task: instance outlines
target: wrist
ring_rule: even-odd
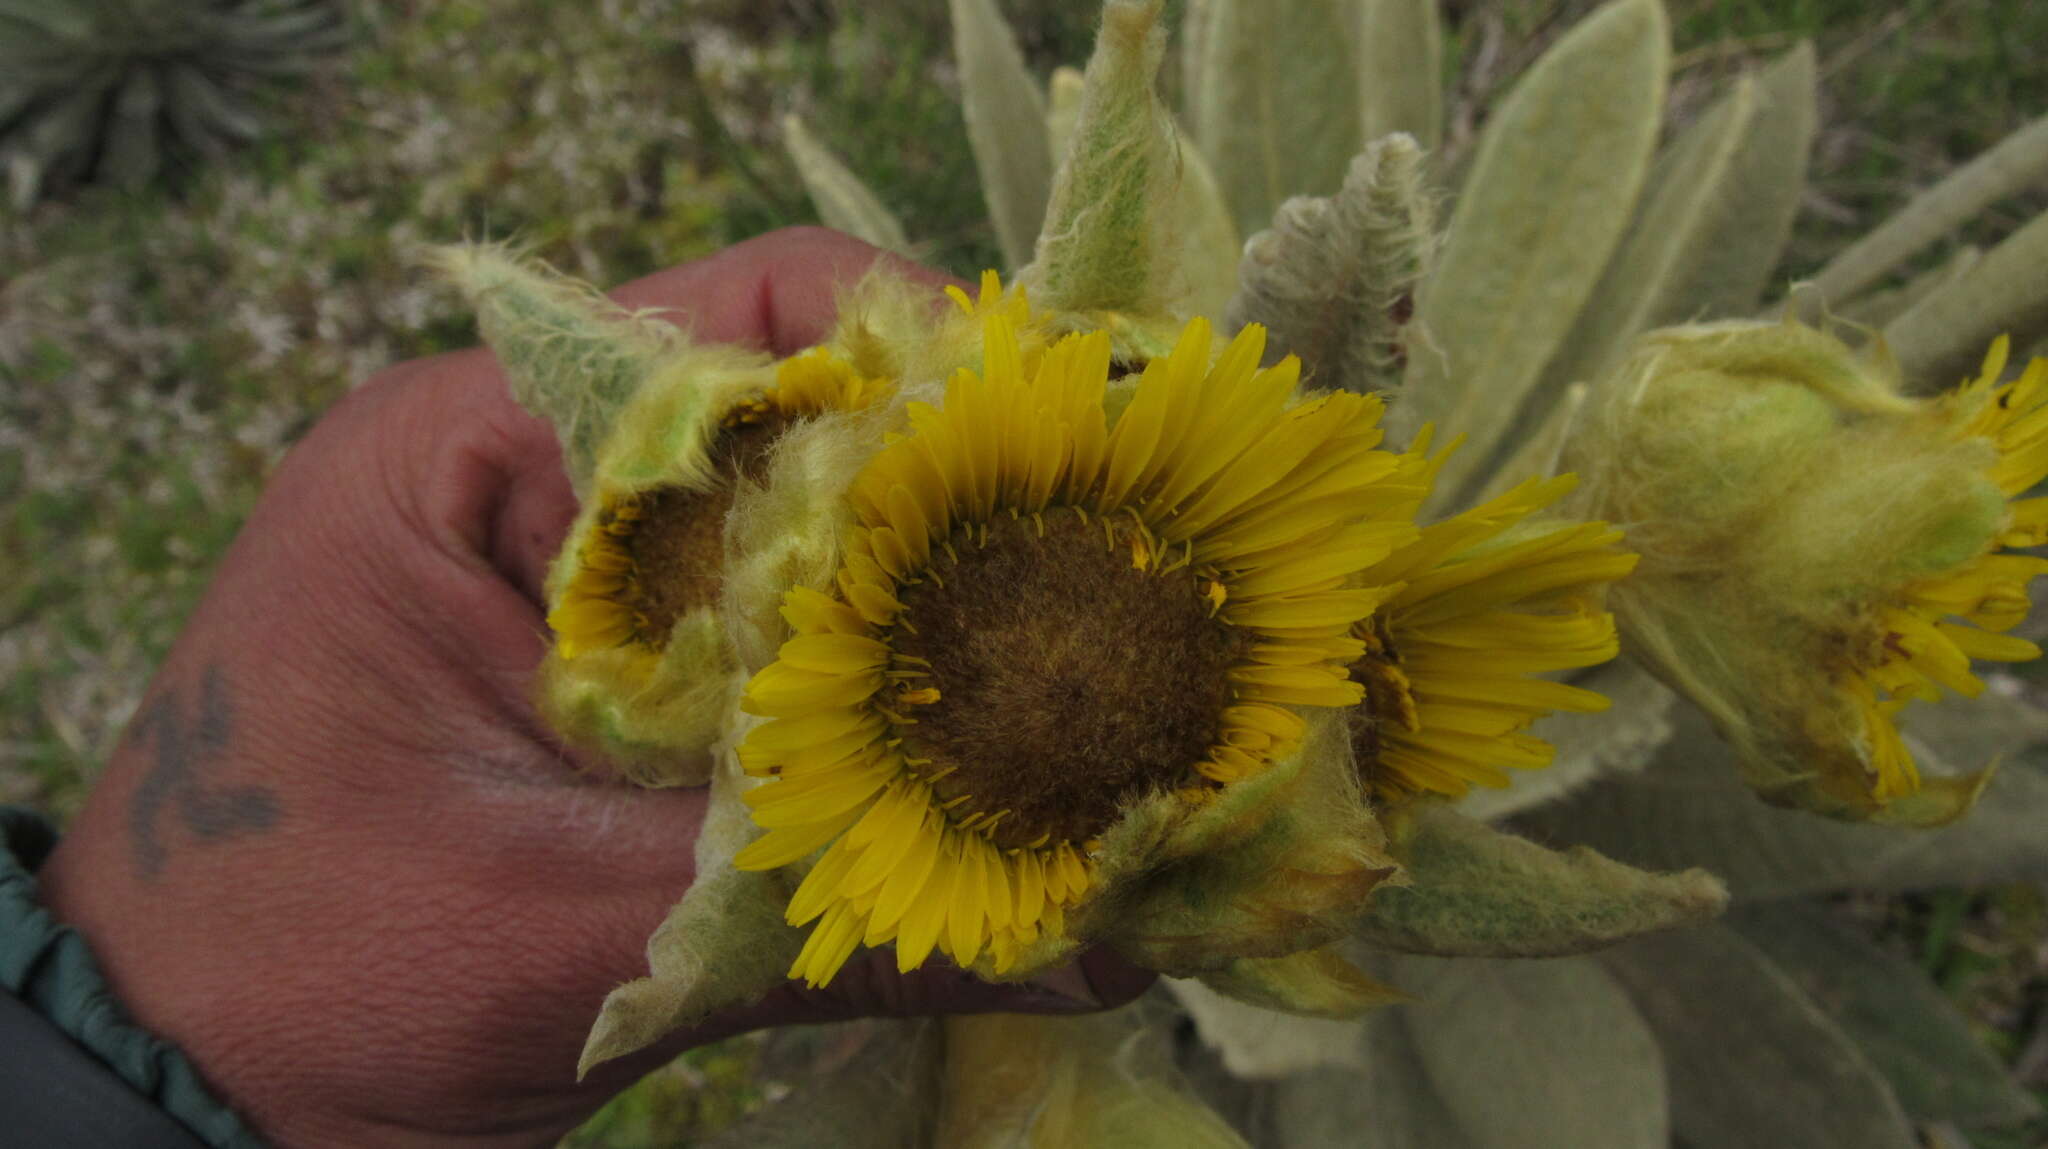
[[[77,1144],[104,1143],[118,1131],[122,1143],[175,1145],[181,1140],[218,1149],[257,1149],[260,1143],[239,1116],[220,1102],[179,1049],[139,1027],[110,989],[83,937],[52,915],[41,902],[37,874],[56,842],[48,822],[26,811],[0,807],[0,988],[12,997],[10,1055],[36,1058],[25,1070],[46,1084],[35,1095],[21,1094],[21,1101],[51,1106],[38,1114],[16,1115],[9,1121],[41,1119],[53,1134],[68,1124]],[[26,1076],[9,1073],[11,1085],[22,1087]]]

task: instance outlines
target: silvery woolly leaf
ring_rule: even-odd
[[[1885,326],[1883,335],[1910,386],[1923,391],[1945,389],[1975,373],[1991,341],[2002,335],[2010,336],[2015,347],[2025,350],[2048,334],[2048,212],[2043,213],[1995,246],[1953,282],[1939,288]]]
[[[1113,1149],[1249,1149],[1241,1136],[1186,1088],[1171,1059],[1168,1035],[1142,1005],[1084,1016],[1008,1014],[958,1015],[945,1019],[946,1051],[943,1092],[933,1149],[1053,1149],[1067,1146]]]
[[[1443,32],[1436,0],[1362,0],[1358,6],[1360,111],[1361,135],[1368,142],[1396,132],[1409,134],[1426,150],[1435,150],[1441,138],[1443,114]]]
[[[1911,201],[1886,222],[1834,258],[1812,278],[1820,303],[1836,307],[1856,296],[1928,246],[1946,236],[1996,202],[2048,176],[2048,116],[2044,116],[2018,130]]]
[[[1560,802],[1520,814],[1514,823],[1547,841],[1583,843],[1634,865],[1657,868],[1699,865],[1723,879],[1737,900],[1778,898],[1849,889],[1895,891],[2006,880],[2048,879],[2048,772],[2035,757],[2020,755],[2006,759],[1975,808],[1953,826],[1915,830],[1835,821],[1767,805],[1740,781],[1731,753],[1692,707],[1680,707],[1675,735],[1648,769],[1638,775],[1603,779]],[[1967,769],[2042,741],[2043,713],[2024,703],[1988,693],[1977,699],[1919,706],[1905,714],[1908,732],[1920,731],[1922,769],[1942,770],[1924,745],[1942,746],[1943,754]]]
[[[1595,382],[1617,363],[1637,335],[1653,327],[1746,314],[1755,308],[1768,276],[1779,260],[1801,195],[1816,120],[1814,58],[1811,46],[1803,43],[1757,77],[1744,76],[1665,150],[1650,174],[1637,215],[1559,355],[1546,370],[1541,396],[1574,382]]]
[[[902,224],[843,162],[813,136],[799,118],[791,114],[783,119],[783,140],[807,192],[824,225],[884,249],[905,255],[911,247]]]
[[[1584,953],[1641,933],[1671,929],[1711,918],[1725,906],[1726,894],[1719,881],[1698,868],[1678,873],[1652,873],[1615,862],[1581,846],[1561,853],[1494,829],[1441,806],[1419,805],[1409,814],[1409,824],[1396,830],[1396,850],[1409,883],[1375,890],[1368,911],[1352,932],[1353,943],[1377,949],[1442,956],[1545,957]]]
[[[1668,1077],[1672,1130],[1692,1149],[1748,1149],[1762,1145],[1825,1149],[1917,1149],[1917,1143],[1889,1087],[1856,1047],[1773,963],[1729,928],[1714,926],[1638,941],[1602,956],[1602,963],[1624,987],[1659,1036]]]
[[[1105,7],[1101,29],[1087,70],[1071,143],[1061,161],[1033,261],[1020,275],[1043,305],[1063,311],[1163,312],[1180,272],[1172,227],[1178,171],[1173,121],[1155,93],[1154,82],[1164,49],[1160,17],[1163,0],[1114,0]]]
[[[1829,312],[1835,318],[1870,329],[1879,329],[1933,293],[1958,281],[1983,258],[1983,248],[1966,244],[1938,266],[1917,275],[1898,287],[1868,292]],[[1824,311],[1810,283],[1794,288],[1793,310],[1797,313],[1809,311],[1818,316]],[[1837,332],[1852,339],[1854,334]]]
[[[1362,1068],[1326,1067],[1292,1075],[1270,1087],[1270,1144],[1280,1149],[1321,1149],[1339,1145],[1351,1149],[1491,1149],[1468,1138],[1441,1097],[1435,1092],[1399,1011],[1385,1011],[1363,1022]]]
[[[1235,1000],[1193,979],[1165,979],[1166,986],[1194,1021],[1201,1041],[1215,1051],[1232,1074],[1240,1077],[1267,1078],[1283,1076],[1327,1065],[1361,1066],[1362,1022],[1299,1017]]]
[[[1071,142],[1074,127],[1078,118],[1084,86],[1083,74],[1079,69],[1063,66],[1054,71],[1050,79],[1046,126],[1051,152],[1057,163],[1064,156]]]
[[[1656,1036],[1624,992],[1596,961],[1586,958],[1521,961],[1401,957],[1373,970],[1415,994],[1417,1003],[1396,1009],[1428,1082],[1468,1144],[1476,1149],[1524,1149],[1529,1146],[1569,1146],[1575,1149],[1666,1149],[1669,1141],[1665,1074]]]
[[[1549,50],[1511,92],[1485,129],[1470,177],[1454,211],[1436,272],[1421,293],[1397,430],[1411,431],[1427,422],[1468,439],[1439,475],[1433,504],[1448,505],[1484,468],[1596,285],[1635,204],[1659,129],[1669,54],[1667,21],[1658,0],[1615,0],[1581,23]]]
[[[1046,119],[1045,99],[1026,67],[1011,31],[992,0],[949,0],[964,114],[987,205],[1006,264],[1015,269],[1027,262],[1045,215],[1055,161],[1043,129]]]
[[[1301,358],[1307,385],[1366,393],[1396,388],[1405,365],[1414,292],[1428,267],[1435,241],[1431,202],[1422,180],[1422,150],[1410,136],[1398,135],[1375,141],[1353,160],[1341,190],[1328,198],[1296,196],[1282,204],[1271,226],[1247,243],[1237,275],[1238,288],[1228,307],[1228,328],[1258,321],[1269,329],[1268,357],[1291,353]]]
[[[1266,228],[1275,208],[1288,195],[1328,195],[1342,183],[1346,166],[1361,145],[1354,57],[1355,14],[1344,0],[1210,0],[1204,14],[1199,87],[1189,90],[1197,139],[1232,206],[1241,235]]]
[[[515,398],[523,407],[556,425],[569,475],[581,483],[591,474],[597,452],[619,413],[651,370],[687,346],[679,328],[626,310],[579,283],[486,244],[441,248],[432,255],[433,265],[458,288],[476,311],[480,333],[504,366]]]
[[[1852,1039],[1891,1086],[1905,1112],[1920,1121],[1954,1121],[1971,1126],[2011,1123],[2038,1115],[2040,1107],[1971,1030],[1970,1022],[1917,966],[1874,945],[1819,906],[1791,902],[1752,906],[1731,915],[1729,924],[1771,960]]]

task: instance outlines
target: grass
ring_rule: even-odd
[[[800,110],[925,241],[928,260],[962,275],[997,263],[955,97],[948,30],[932,4],[907,0],[692,0],[607,0],[599,9],[529,0],[445,0],[441,3],[355,6],[356,49],[293,99],[285,132],[196,176],[179,195],[94,193],[0,218],[0,542],[12,560],[0,582],[0,798],[66,814],[75,808],[275,461],[328,403],[383,364],[473,341],[463,309],[415,269],[420,245],[478,236],[520,236],[552,263],[597,282],[617,282],[811,214],[769,128],[780,111]],[[2025,0],[1921,0],[1881,8],[1846,0],[1672,0],[1676,58],[1673,116],[1686,116],[1727,76],[1810,36],[1822,58],[1825,126],[1786,272],[1803,273],[1932,181],[2048,106],[2048,75],[2032,47],[2048,42],[2048,7]],[[2048,933],[2038,895],[2021,887],[1898,902],[1895,928],[1983,1025],[1987,1040],[2048,1083],[2039,949]],[[571,1144],[646,1146],[727,1123],[759,1093],[749,1046],[693,1054],[608,1111]],[[1487,101],[1590,2],[1453,3],[1456,87],[1476,124]],[[1092,0],[1005,0],[1038,72],[1086,55]],[[2048,188],[2000,206],[1957,244],[1988,241],[2048,207]]]

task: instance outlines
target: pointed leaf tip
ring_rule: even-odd
[[[813,136],[800,118],[792,114],[782,120],[784,144],[823,224],[883,249],[907,255],[911,248],[903,225],[864,182],[835,154]]]
[[[1055,160],[1044,129],[1047,111],[1045,97],[1026,67],[1013,34],[992,0],[949,0],[964,115],[985,198],[1005,261],[1012,270],[1028,261],[1046,212]]]
[[[1353,934],[1360,941],[1385,950],[1440,956],[1546,957],[1589,952],[1638,934],[1665,930],[1710,919],[1725,907],[1728,894],[1718,879],[1700,869],[1662,875],[1623,865],[1582,846],[1558,853],[1437,806],[1417,809],[1401,856],[1411,884],[1376,890],[1370,911]]]

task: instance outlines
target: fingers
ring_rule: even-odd
[[[842,234],[815,226],[783,229],[730,247],[713,256],[637,280],[611,292],[613,299],[629,307],[663,309],[701,341],[748,345],[783,357],[822,341],[836,319],[838,295],[879,265],[906,280],[931,285],[935,292],[956,280]]]

